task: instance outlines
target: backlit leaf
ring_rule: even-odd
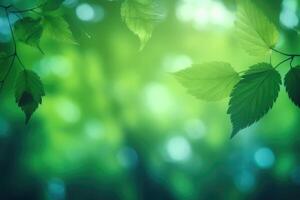
[[[143,48],[147,42],[151,37],[153,31],[157,23],[161,21],[163,19],[164,15],[164,14],[161,8],[161,1],[157,0],[125,0],[122,5],[121,8],[121,16],[123,20],[131,31],[139,37],[141,44],[141,45],[140,49],[144,49]]]
[[[270,48],[275,47],[279,37],[278,31],[275,25],[266,17],[262,11],[258,8],[249,0],[239,0],[238,7],[236,25],[236,30],[242,46],[250,55],[257,56],[263,56],[270,52]]]
[[[238,73],[234,71],[230,64],[222,62],[212,62],[198,65],[194,65],[191,67],[184,70],[180,71],[175,74],[178,79],[182,84],[183,86],[187,88],[188,92],[194,96],[200,99],[208,101],[215,101],[220,100],[229,96],[234,86],[240,79]]]
[[[0,74],[0,86],[1,90],[0,92],[3,93],[10,94],[13,89],[14,89],[14,85],[16,80],[16,78],[20,70],[20,68],[16,67],[14,67],[14,63],[16,63],[16,59],[14,56],[10,56],[6,54],[3,54],[4,59],[0,59],[0,69],[1,67]]]

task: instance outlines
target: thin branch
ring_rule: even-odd
[[[5,11],[6,15],[10,30],[14,46],[14,51],[16,55],[17,49],[17,47],[15,38],[12,26],[9,15],[9,13],[8,9],[5,9]]]
[[[17,56],[15,56],[20,64],[24,70],[26,69],[25,65],[23,63],[20,58],[18,54],[15,55]]]
[[[10,13],[15,14],[23,14],[28,12],[32,12],[33,13],[42,16],[40,15],[43,15],[35,10],[39,7],[36,7],[31,9],[21,10],[15,7],[12,8],[16,10],[12,11],[9,11]]]
[[[42,8],[40,7],[44,6],[44,4],[42,4],[35,7],[26,9],[24,9],[22,10],[15,7],[11,7],[14,9],[16,9],[9,12],[11,13],[21,13],[32,12],[36,10],[37,9]]]
[[[292,68],[292,63],[293,61],[296,56],[292,55],[293,56],[290,56],[279,63],[274,67],[276,69],[281,65],[286,62],[290,60],[290,65]],[[249,70],[245,70],[238,72],[238,74],[242,74],[248,71]]]
[[[12,38],[14,45],[14,54],[18,61],[21,65],[23,68],[24,70],[25,68],[25,67],[18,54],[17,53],[17,45],[14,33],[11,22],[9,16],[9,14],[8,9],[5,9],[6,13],[6,15],[8,22]]]
[[[9,17],[10,12],[8,11],[9,7],[5,7],[5,12],[6,16],[10,31],[14,47],[14,53],[10,55],[6,56],[6,58],[8,58],[12,57],[12,60],[6,73],[2,80],[0,81],[1,87],[0,85],[0,90],[2,90],[4,86],[4,84],[8,77],[14,65],[16,58],[23,68],[24,70],[25,68],[25,67],[20,58],[18,54],[17,53],[17,45],[13,29],[12,24],[10,20],[10,15]],[[0,6],[1,8],[3,7],[1,6]]]
[[[1,57],[0,58],[1,59],[8,59],[12,57],[12,59],[6,72],[2,80],[0,80],[0,92],[1,92],[8,77],[14,65],[16,60],[17,60],[24,70],[26,69],[20,57],[17,52],[17,42],[15,37],[12,23],[10,19],[10,14],[14,14],[15,15],[20,19],[22,18],[22,14],[28,12],[33,12],[33,13],[41,15],[42,14],[38,12],[35,10],[43,6],[43,4],[40,5],[32,8],[21,10],[11,5],[6,5],[8,6],[2,5],[0,5],[0,8],[4,9],[5,11],[6,18],[8,23],[11,36],[13,44],[13,53],[9,55]]]
[[[283,52],[274,48],[271,48],[271,50],[273,50],[275,52],[285,56],[294,57],[300,57],[300,54],[291,54]]]
[[[3,89],[5,82],[7,79],[10,73],[10,72],[12,69],[15,61],[17,48],[16,47],[16,41],[13,33],[13,29],[11,24],[9,16],[8,7],[5,7],[5,12],[7,20],[7,21],[9,25],[10,30],[12,39],[14,44],[14,53],[7,57],[7,58],[11,56],[12,56],[12,60],[6,73],[3,78],[0,82],[1,83],[0,90],[1,91]]]
[[[276,69],[281,65],[286,62],[293,59],[293,56],[291,56],[286,59],[277,64],[274,68]]]
[[[5,82],[7,79],[13,67],[15,60],[16,56],[13,56],[12,60],[9,66],[8,70],[3,78],[0,82],[1,86],[0,87],[0,92],[1,92],[4,86]]]
[[[293,68],[293,62],[295,57],[293,56],[291,59],[290,64],[290,68]]]
[[[1,83],[0,90],[1,90],[11,70],[12,69],[16,59],[22,67],[24,70],[25,68],[25,66],[22,61],[20,57],[17,52],[17,44],[13,29],[12,24],[10,18],[10,14],[14,14],[15,15],[19,18],[22,18],[18,15],[28,12],[32,12],[40,15],[40,13],[35,10],[45,5],[43,4],[42,4],[35,7],[27,9],[23,9],[23,10],[17,8],[11,5],[6,5],[8,6],[2,5],[0,5],[0,8],[4,9],[9,27],[14,47],[13,53],[7,56],[1,57],[0,58],[1,59],[7,59],[11,57],[12,57],[12,61],[9,66],[9,68],[4,77],[3,80],[0,80],[0,85]],[[12,10],[9,9],[11,8]]]

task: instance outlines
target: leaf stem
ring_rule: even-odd
[[[0,3],[0,9],[4,9],[5,11],[6,18],[8,23],[11,36],[13,45],[13,52],[12,54],[1,57],[0,56],[0,60],[4,59],[8,59],[12,57],[12,59],[11,63],[10,63],[7,71],[4,76],[2,80],[0,80],[0,91],[1,91],[13,67],[16,60],[18,61],[18,62],[22,67],[25,71],[26,68],[21,59],[18,53],[17,48],[17,42],[15,37],[12,23],[10,19],[10,14],[18,15],[16,16],[20,19],[21,18],[23,13],[31,12],[41,15],[41,13],[37,12],[36,9],[40,8],[45,5],[43,4],[41,4],[37,6],[30,8],[21,10],[10,4],[8,5],[1,5]],[[20,13],[21,16],[19,16]]]
[[[291,54],[283,52],[274,48],[271,48],[271,50],[273,50],[275,52],[285,56],[294,57],[300,57],[300,54]]]
[[[17,47],[15,38],[11,22],[10,20],[8,8],[5,9],[5,10],[7,21],[9,25],[10,33],[11,31],[11,36],[13,41],[14,47],[14,53],[15,55],[17,51]]]
[[[10,71],[11,71],[15,61],[15,58],[17,57],[13,56],[12,60],[9,66],[8,70],[5,75],[4,77],[0,82],[1,86],[0,87],[0,92],[1,92],[4,86],[5,82],[7,79],[10,73]]]
[[[22,10],[15,7],[10,6],[14,9],[16,9],[9,12],[13,13],[20,13],[33,12],[37,9],[42,7],[44,5],[42,4],[37,6],[36,6],[32,8],[24,9]]]
[[[293,56],[290,62],[290,68],[294,68],[293,67],[294,56]]]
[[[25,65],[23,63],[18,54],[16,54],[16,57],[18,61],[24,70],[26,69]]]
[[[283,52],[274,48],[271,48],[271,50],[273,50],[275,52],[280,54],[284,56],[288,56],[288,58],[284,60],[275,66],[275,68],[277,68],[282,64],[289,60],[290,60],[290,65],[291,69],[293,67],[292,65],[295,57],[300,57],[300,54],[291,54]]]
[[[281,65],[286,62],[290,60],[293,60],[294,56],[291,56],[286,59],[277,64],[274,68],[276,69]]]
[[[13,29],[12,24],[10,18],[10,13],[9,9],[11,6],[12,5],[6,6],[4,6],[0,5],[0,8],[4,8],[5,9],[5,13],[6,17],[8,23],[11,36],[13,44],[13,53],[0,59],[4,59],[12,57],[12,60],[8,68],[8,69],[3,78],[0,82],[1,86],[0,85],[0,89],[1,91],[14,65],[16,58],[18,62],[19,62],[23,69],[25,69],[25,66],[20,58],[20,57],[17,52],[17,44]]]
[[[292,64],[293,61],[296,56],[294,55],[292,55],[287,58],[278,63],[274,68],[276,69],[284,63],[290,60],[290,67],[292,68],[293,67]],[[238,74],[242,74],[248,71],[249,70],[245,70],[238,72]]]
[[[25,68],[25,67],[19,56],[17,52],[17,44],[14,33],[10,19],[9,14],[9,13],[8,9],[5,9],[6,13],[6,15],[9,26],[12,38],[14,46],[14,55],[17,59],[19,63],[20,63],[23,68],[24,70]]]

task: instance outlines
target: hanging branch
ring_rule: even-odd
[[[29,12],[36,12],[35,10],[41,7],[42,5],[37,6],[29,9],[20,10],[11,5],[3,6],[5,5],[0,5],[0,8],[4,9],[7,22],[9,27],[10,33],[12,39],[13,45],[13,53],[3,57],[0,57],[1,60],[6,59],[12,58],[7,71],[4,76],[2,80],[0,80],[0,91],[2,90],[7,79],[13,67],[16,59],[25,71],[26,68],[21,59],[18,53],[17,48],[17,44],[14,32],[12,23],[10,19],[10,15],[11,13],[16,14],[23,14]],[[13,9],[12,11],[9,9]]]

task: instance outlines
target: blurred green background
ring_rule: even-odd
[[[140,200],[167,200],[270,199],[300,199],[300,165],[299,154],[300,148],[299,129],[300,110],[290,102],[283,88],[273,109],[263,120],[238,134],[234,139],[230,140],[231,124],[226,112],[228,99],[217,103],[202,102],[189,95],[170,73],[190,66],[193,63],[202,63],[208,61],[223,61],[230,62],[236,70],[243,70],[255,63],[270,59],[249,57],[240,46],[234,32],[235,0],[168,0],[165,5],[166,17],[156,28],[151,39],[147,44],[143,51],[139,51],[139,40],[123,23],[120,16],[120,6],[122,2],[118,0],[65,0],[63,5],[64,15],[69,23],[78,45],[58,43],[44,36],[41,45],[45,56],[35,49],[20,43],[18,49],[25,65],[30,67],[40,75],[45,86],[46,94],[40,107],[28,125],[24,126],[24,116],[15,103],[12,95],[1,95],[0,114],[0,199],[8,200],[22,199],[27,200]],[[281,34],[280,43],[276,48],[288,52],[300,52],[298,32],[299,28],[300,4],[299,0],[256,0],[257,7],[263,10],[279,26]],[[11,38],[3,9],[0,12],[0,49],[5,51],[10,48]],[[38,1],[1,0],[1,5],[11,3],[20,8],[29,8],[38,4]],[[279,56],[272,59],[274,63],[283,58]],[[281,72],[286,73],[288,67],[281,67]]]

